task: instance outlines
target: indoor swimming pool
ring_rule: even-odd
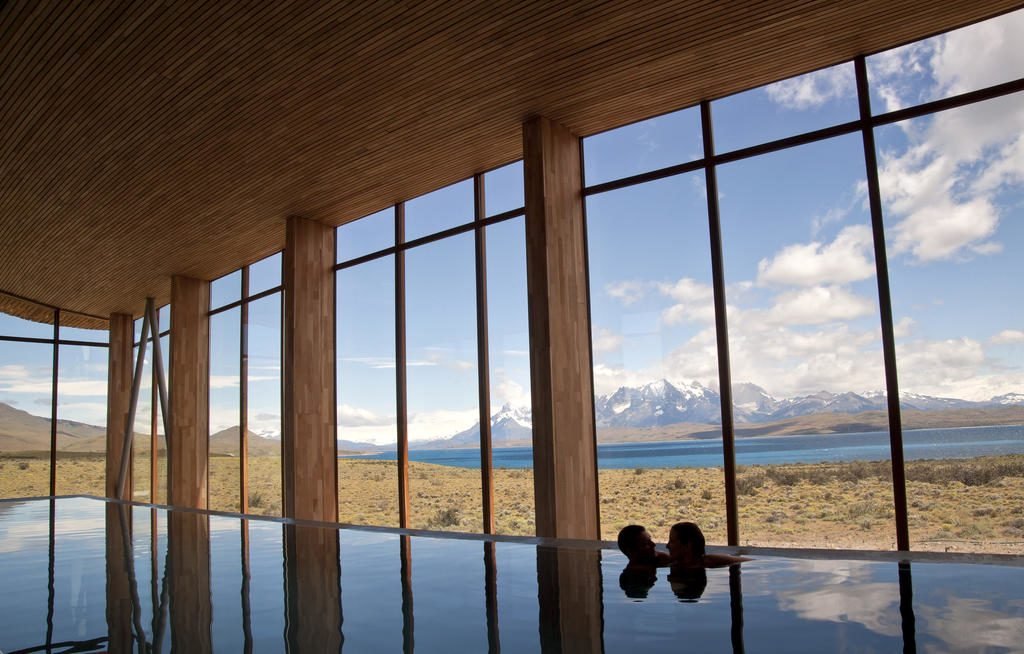
[[[1024,651],[1024,561],[1006,556],[973,563],[961,557],[842,553],[828,559],[818,553],[748,551],[754,561],[686,576],[663,568],[652,577],[623,575],[624,559],[618,551],[589,544],[399,532],[385,529],[325,527],[75,498],[0,501],[0,651],[5,652],[394,652],[625,652]]]

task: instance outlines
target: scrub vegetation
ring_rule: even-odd
[[[895,539],[889,462],[840,463],[740,466],[737,481],[742,545],[758,546],[895,549]],[[914,550],[1024,554],[1024,454],[974,458],[906,462],[909,522]],[[664,541],[672,523],[685,519],[700,523],[712,545],[726,542],[723,472],[716,468],[600,470],[599,478],[602,537],[611,541],[622,526],[635,522],[646,525],[657,541]],[[480,532],[482,525],[479,470],[414,462],[410,464],[410,517],[414,528]],[[398,526],[396,462],[354,458],[339,460],[339,521],[348,524]],[[534,534],[533,475],[529,469],[494,469],[497,532],[502,534],[530,535]],[[49,463],[46,455],[8,453],[0,456],[0,497],[42,496],[48,493]],[[281,515],[280,456],[250,456],[250,511],[255,514]],[[99,455],[83,455],[59,459],[58,493],[102,494],[103,460]],[[237,506],[239,460],[230,456],[210,456],[210,506],[222,510]],[[136,500],[147,501],[149,491],[136,489]]]

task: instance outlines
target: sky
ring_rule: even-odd
[[[1024,97],[1019,94],[875,130],[901,391],[977,400],[1024,390],[1024,310],[1017,300],[1024,224]],[[754,382],[779,399],[823,390],[865,392],[884,390],[878,295],[861,136],[857,133],[721,166],[717,168],[733,382]],[[696,172],[586,198],[596,392],[602,394],[664,378],[717,388],[718,380],[704,173]],[[406,292],[409,428],[411,440],[449,436],[478,421],[474,236],[469,233],[410,250],[406,256]],[[338,273],[338,437],[386,444],[395,440],[394,259],[388,256]],[[1024,72],[1024,10],[868,58],[872,110],[877,114],[1019,78]],[[851,62],[712,102],[715,149],[723,152],[855,119],[858,111]],[[528,406],[530,391],[523,217],[486,228],[491,407]],[[703,157],[699,111],[691,108],[583,139],[585,183],[594,184]],[[275,294],[250,306],[250,425],[259,433],[280,432],[280,296]],[[101,426],[105,419],[106,352],[101,348],[61,346],[59,415]],[[49,415],[51,351],[48,346],[0,342],[0,400],[38,415]],[[211,433],[238,423],[238,310],[214,316],[211,326]],[[407,240],[470,221],[474,215],[471,179],[405,203]],[[339,261],[388,247],[394,240],[394,213],[389,209],[338,229]],[[523,206],[522,165],[518,163],[485,174],[486,214],[493,215]],[[280,284],[280,255],[252,267],[252,293]],[[53,328],[0,315],[0,334],[49,336]],[[238,273],[213,283],[214,306],[239,299]],[[105,334],[78,331],[64,336],[103,341]]]

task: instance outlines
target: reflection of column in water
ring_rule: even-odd
[[[242,575],[241,597],[242,607],[243,633],[244,641],[243,650],[245,654],[252,654],[253,644],[251,618],[250,585],[251,581],[249,546],[249,527],[248,520],[241,519],[241,553]]]
[[[495,545],[494,541],[486,541],[484,545],[485,579],[485,590],[486,612],[489,652],[495,654],[500,652],[500,641],[497,596],[497,575]]]
[[[916,633],[915,618],[913,610],[913,596],[911,570],[910,561],[901,561],[898,565],[898,573],[900,593],[900,603],[901,625],[905,654],[912,654],[916,652]]]
[[[742,593],[740,566],[739,564],[734,564],[729,567],[730,608],[731,610],[731,639],[734,653],[739,654],[743,654],[745,650],[743,636],[743,616]]]
[[[400,566],[402,597],[403,637],[403,652],[410,653],[414,651],[414,620],[411,561],[411,537],[403,534],[400,538]]]
[[[212,651],[212,610],[210,568],[210,544],[209,517],[203,514],[172,510],[167,512],[168,526],[168,573],[170,594],[171,649],[175,652],[184,651],[201,654]]]
[[[288,652],[340,652],[343,644],[340,575],[339,530],[290,524],[285,526],[286,648]]]
[[[537,570],[541,647],[543,652],[603,652],[603,614],[601,562],[600,550],[574,550],[561,548],[537,546]]]

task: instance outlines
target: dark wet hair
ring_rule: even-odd
[[[617,537],[617,544],[620,551],[628,556],[635,548],[638,537],[647,529],[644,526],[632,524],[625,527],[620,530]]]
[[[695,523],[689,522],[680,522],[671,527],[670,534],[675,536],[681,543],[686,543],[690,544],[694,555],[703,557],[705,554],[705,548],[706,542],[703,534],[699,527]]]

